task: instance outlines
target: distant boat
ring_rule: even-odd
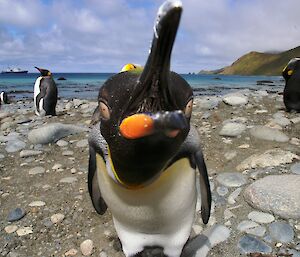
[[[9,67],[5,70],[1,71],[1,74],[16,73],[28,73],[28,72],[27,70],[23,70],[19,68],[11,68]]]

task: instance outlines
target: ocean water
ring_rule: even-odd
[[[242,76],[220,75],[208,75],[182,74],[183,78],[192,86],[195,95],[221,95],[242,89],[261,90],[259,89],[275,92],[279,92],[283,90],[284,86],[283,78],[279,76]],[[99,89],[104,82],[114,74],[112,73],[55,73],[53,76],[58,88],[58,93],[60,98],[69,99],[75,98],[84,99],[97,99]],[[0,74],[0,91],[6,91],[11,98],[16,100],[33,98],[33,89],[36,78],[40,75],[37,73],[29,73],[27,74]],[[56,80],[60,77],[64,77],[67,80]]]

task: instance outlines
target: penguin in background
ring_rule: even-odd
[[[10,103],[7,93],[4,91],[3,90],[0,94],[0,105],[3,104],[9,104]]]
[[[34,87],[34,100],[35,112],[38,116],[51,115],[55,116],[56,114],[56,107],[58,94],[57,87],[53,79],[52,74],[49,70],[36,67],[35,67],[41,74],[41,76],[37,78]]]
[[[286,109],[288,112],[293,111],[300,112],[300,58],[298,57],[290,60],[286,67],[283,70],[282,75],[284,78],[286,83],[283,94],[283,99]]]
[[[126,69],[107,80],[100,89],[98,99],[99,104],[92,118],[94,124],[89,137],[89,155],[88,188],[92,203],[98,214],[103,215],[108,207],[111,211],[115,228],[122,245],[123,252],[127,257],[147,255],[148,251],[154,248],[160,252],[160,256],[179,257],[190,235],[194,219],[197,198],[196,183],[200,183],[202,221],[206,224],[210,218],[211,200],[211,194],[206,165],[202,154],[198,132],[190,123],[193,104],[193,92],[189,84],[178,74],[170,71],[170,64],[171,54],[182,11],[182,5],[180,1],[167,1],[159,9],[155,24],[151,50],[144,68],[140,72],[133,68]],[[195,174],[199,170],[199,179]]]

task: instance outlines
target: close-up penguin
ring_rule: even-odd
[[[286,82],[285,88],[284,89],[283,98],[285,106],[287,111],[293,111],[300,112],[300,57],[291,59],[283,71],[282,74]]]
[[[143,256],[150,249],[160,251],[159,256],[178,257],[182,255],[183,249],[189,238],[194,220],[197,198],[196,184],[199,184],[201,199],[201,212],[202,220],[206,224],[210,218],[211,200],[211,194],[207,171],[200,145],[200,141],[197,130],[190,123],[193,104],[193,92],[189,84],[177,73],[170,71],[171,54],[182,12],[182,5],[180,1],[167,1],[159,8],[154,28],[154,33],[150,53],[143,69],[136,69],[130,65],[128,69],[124,67],[121,72],[108,79],[100,89],[98,99],[98,109],[94,112],[93,125],[89,138],[89,155],[88,187],[94,208],[102,216],[108,207],[113,217],[114,225],[122,246],[125,256]]]
[[[57,87],[54,81],[51,73],[49,70],[36,67],[35,68],[42,74],[36,80],[34,87],[34,100],[35,112],[38,116],[51,115],[53,116],[56,115],[56,107],[58,94],[57,89]]]

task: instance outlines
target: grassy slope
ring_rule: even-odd
[[[250,75],[280,75],[284,67],[285,67],[289,60],[295,57],[300,57],[300,46],[293,49],[283,52],[276,54],[263,53],[255,52],[251,52],[241,57],[237,60],[230,66],[224,67],[221,72],[217,72],[214,74],[219,74]]]

